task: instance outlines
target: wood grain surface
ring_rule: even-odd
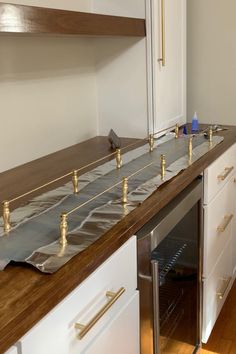
[[[191,166],[176,177],[161,187],[138,207],[92,245],[75,257],[53,275],[45,275],[26,265],[17,264],[8,266],[5,271],[0,273],[0,352],[1,354],[19,339],[35,324],[76,287],[130,237],[136,233],[140,228],[185,188],[207,167],[236,141],[236,128],[232,127],[220,134],[226,138],[223,142],[197,161]],[[0,195],[6,198],[10,193],[13,197],[16,192],[21,193],[25,188],[34,187],[30,177],[33,174],[42,181],[46,181],[50,178],[61,174],[77,166],[83,165],[109,153],[109,146],[106,138],[98,137],[78,145],[1,174],[0,175]],[[131,140],[125,140],[126,145]]]
[[[146,37],[146,28],[144,19],[104,15],[90,13],[70,11],[28,6],[0,3],[0,33],[41,34],[77,35],[96,36],[129,36]]]

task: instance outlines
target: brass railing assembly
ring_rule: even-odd
[[[111,157],[115,158],[116,162],[116,168],[119,169],[122,167],[122,151],[129,149],[143,142],[147,142],[149,145],[149,149],[150,153],[153,152],[155,143],[154,137],[159,134],[175,129],[175,139],[179,138],[179,127],[176,123],[176,125],[161,130],[146,137],[126,146],[122,148],[117,149],[113,152],[86,165],[81,167],[82,168],[75,169],[55,179],[48,182],[25,193],[13,198],[10,200],[6,200],[2,202],[3,208],[3,224],[4,232],[7,233],[11,230],[10,213],[10,204],[22,198],[34,193],[55,183],[70,176],[72,181],[73,189],[74,193],[79,193],[79,180],[78,173],[90,167]],[[68,212],[61,215],[60,230],[60,241],[61,245],[66,245],[66,237],[68,229],[68,222],[67,220],[69,215],[80,208],[118,185],[122,184],[122,188],[123,192],[122,197],[122,203],[125,204],[127,203],[128,186],[128,180],[135,175],[155,163],[153,162],[147,165],[124,179],[113,186],[109,188],[105,191],[95,196],[88,201]],[[165,155],[161,155],[161,177],[163,181],[165,179],[166,169],[166,162]],[[189,142],[189,157],[192,153],[192,135]],[[208,130],[209,134],[209,141],[212,141],[212,137],[213,133],[211,128]]]

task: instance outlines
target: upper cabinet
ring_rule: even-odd
[[[149,81],[152,81],[152,100],[151,104],[153,112],[153,128],[155,132],[172,126],[177,123],[182,124],[186,122],[186,0],[150,0],[149,7],[150,20],[149,29],[151,36],[149,45],[151,49],[150,65],[152,68],[153,76],[150,75]]]

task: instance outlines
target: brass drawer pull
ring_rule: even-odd
[[[230,167],[226,167],[224,171],[224,173],[223,173],[217,177],[219,180],[224,181],[228,176],[234,169],[234,166]]]
[[[232,279],[232,277],[227,278],[229,279],[222,279],[226,284],[223,289],[223,291],[216,293],[217,297],[221,300],[223,299],[227,291]]]
[[[95,316],[85,325],[79,323],[75,323],[75,328],[81,330],[79,334],[78,335],[78,339],[80,339],[81,340],[90,330],[99,320],[112,306],[121,296],[125,291],[125,287],[124,289],[123,287],[119,289],[117,293],[112,292],[108,291],[106,293],[106,297],[110,298],[110,299],[107,304],[105,304]]]
[[[233,218],[234,215],[232,214],[228,215],[225,216],[223,221],[222,224],[217,227],[217,231],[221,232],[223,233],[226,229],[230,223]]]

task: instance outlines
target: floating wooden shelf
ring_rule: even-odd
[[[44,8],[38,7],[1,3],[0,6],[0,33],[40,34],[78,35],[97,36],[132,36],[145,37],[146,33],[145,20],[143,19],[113,16],[71,11]]]

